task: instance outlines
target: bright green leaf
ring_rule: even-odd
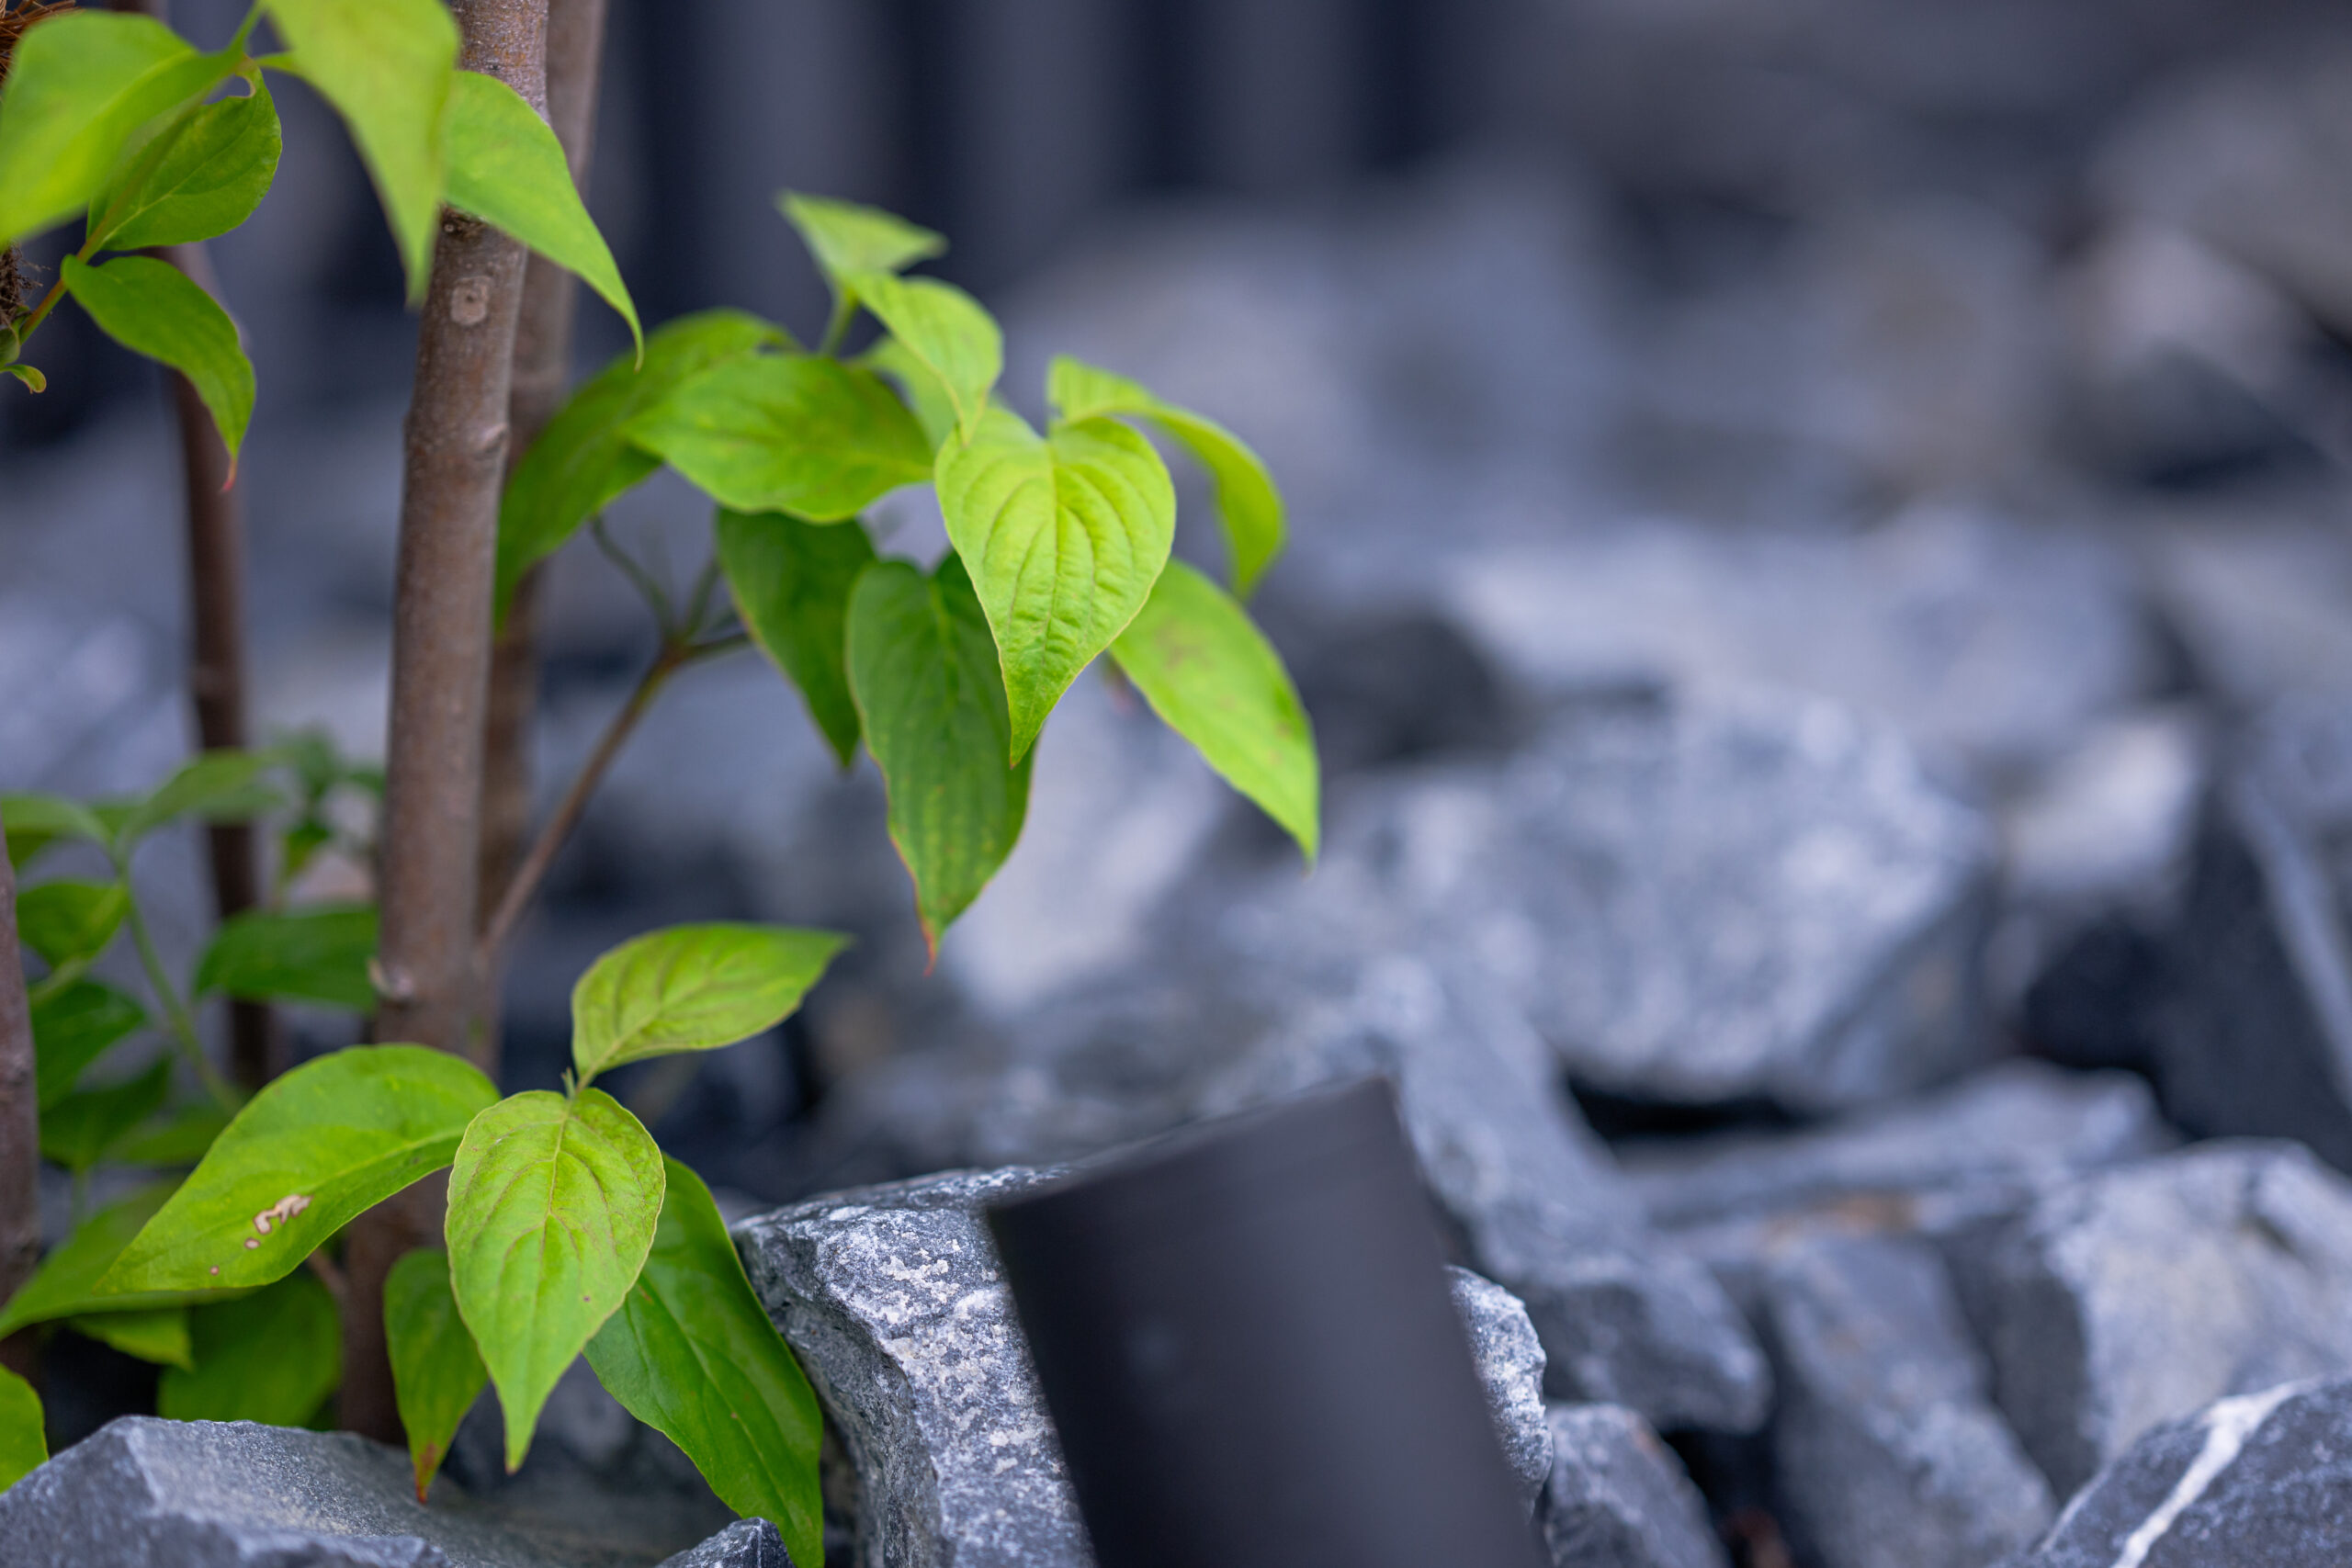
[[[943,446],[938,456],[937,488],[948,536],[967,565],[999,651],[1012,719],[1011,759],[1024,757],[1058,698],[1085,666],[1120,634],[1141,608],[1170,555],[1175,523],[1175,494],[1162,460],[1141,435],[1112,420],[1068,422],[1043,440],[1015,414],[990,409],[974,440]]]
[[[947,248],[944,237],[880,209],[845,201],[786,191],[777,197],[777,207],[808,245],[821,270],[839,295],[851,275],[875,271],[894,273],[917,262],[944,254]]]
[[[644,341],[637,312],[606,243],[581,201],[561,145],[548,123],[507,84],[477,72],[456,72],[447,110],[447,199],[451,205],[488,222],[581,278],[628,322],[641,359]]]
[[[40,1109],[47,1110],[74,1089],[83,1072],[111,1046],[143,1025],[147,1018],[139,1004],[124,993],[102,983],[82,979],[40,996],[31,1003],[30,1013],[37,1056],[37,1099]]]
[[[188,1309],[183,1305],[129,1312],[107,1312],[65,1319],[65,1327],[142,1361],[190,1371],[194,1366]]]
[[[119,1141],[158,1110],[168,1094],[173,1064],[169,1055],[159,1057],[147,1070],[128,1080],[98,1088],[79,1089],[65,1095],[40,1112],[40,1149],[41,1156],[78,1175],[96,1166]]]
[[[146,256],[124,256],[95,267],[69,255],[62,266],[67,290],[107,334],[133,351],[163,363],[185,374],[211,414],[230,455],[232,472],[254,401],[254,377],[233,322],[207,291],[170,264]]]
[[[355,1216],[449,1162],[469,1121],[496,1100],[496,1089],[476,1067],[454,1055],[412,1044],[349,1047],[306,1063],[266,1086],[243,1108],[179,1190],[124,1251],[101,1281],[107,1292],[252,1287],[280,1278]]]
[[[302,1426],[315,1414],[340,1382],[342,1349],[339,1312],[326,1286],[313,1273],[303,1269],[248,1296],[192,1308],[189,1314],[194,1358],[193,1369],[169,1368],[159,1382],[157,1409],[164,1417],[179,1420],[250,1421],[280,1426]]]
[[[1114,416],[1144,418],[1187,448],[1209,473],[1231,552],[1234,592],[1246,599],[1283,547],[1285,534],[1284,506],[1266,466],[1246,444],[1217,422],[1158,398],[1138,383],[1066,356],[1057,356],[1049,371],[1048,398],[1064,422]]]
[[[858,362],[897,381],[928,444],[934,451],[957,433],[956,409],[944,383],[899,341],[885,334],[870,347]]]
[[[37,1393],[28,1382],[5,1367],[0,1367],[0,1494],[48,1460],[43,1410]]]
[[[0,364],[0,373],[7,374],[18,379],[35,394],[45,392],[47,385],[45,375],[36,367],[21,363]]]
[[[787,511],[819,523],[849,519],[889,491],[930,478],[932,451],[905,406],[874,373],[816,355],[762,355],[733,359],[703,371],[633,420],[625,431],[629,440],[663,458],[722,505],[742,512]]]
[[[166,1181],[143,1188],[89,1216],[44,1258],[38,1271],[0,1309],[0,1338],[28,1325],[91,1313],[141,1311],[206,1299],[205,1292],[184,1292],[98,1295],[96,1285],[126,1247],[171,1196],[177,1183]]]
[[[170,1111],[128,1136],[111,1151],[113,1159],[119,1164],[137,1167],[167,1168],[192,1166],[199,1162],[228,1124],[232,1114],[209,1099]]]
[[[632,445],[622,432],[638,414],[659,404],[683,382],[716,364],[789,342],[778,328],[742,312],[719,309],[675,320],[656,330],[646,342],[642,367],[622,355],[576,391],[515,466],[502,501],[499,525],[497,596],[502,614],[522,572],[569,540],[586,519],[659,468],[661,460]]]
[[[440,0],[264,0],[289,54],[276,61],[303,77],[341,113],[379,190],[403,265],[413,306],[424,299],[445,186],[445,109],[451,92],[459,41],[458,27]]]
[[[831,932],[761,925],[711,923],[673,927],[639,937],[602,955],[579,980],[572,994],[573,1064],[582,1082],[619,1065],[662,1055],[719,1048],[756,1035],[789,1016],[848,939]]]
[[[5,823],[6,849],[12,867],[20,869],[51,842],[79,840],[104,845],[109,834],[96,813],[76,802],[46,795],[15,794],[0,795],[0,823]]]
[[[556,1382],[628,1293],[651,1246],[665,1184],[660,1151],[634,1116],[605,1092],[590,1087],[571,1099],[543,1090],[515,1095],[480,1114],[467,1130],[450,1179],[447,1235],[454,1294],[499,1393],[504,1419],[507,1469],[520,1466],[542,1408]]]
[[[849,596],[858,576],[876,557],[863,525],[818,525],[781,513],[745,514],[721,509],[715,521],[716,550],[741,618],[753,638],[798,689],[815,723],[845,769],[853,762],[860,734],[857,713],[847,684],[845,643]]]
[[[1171,559],[1141,613],[1114,645],[1114,658],[1160,717],[1191,742],[1216,771],[1290,833],[1311,863],[1318,843],[1318,766],[1309,722],[1280,658],[1240,606],[1198,570]]]
[[[850,280],[858,298],[915,360],[934,377],[956,412],[959,431],[967,440],[976,433],[1002,367],[1002,337],[997,322],[973,298],[952,285],[932,278],[905,279],[882,271],[855,274]]]
[[[247,819],[281,805],[280,796],[263,781],[263,776],[277,761],[267,752],[220,750],[202,753],[186,763],[149,795],[131,803],[110,834],[118,850],[126,851],[153,829],[185,816],[212,821]]]
[[[792,1562],[821,1562],[822,1505],[817,1472],[823,1418],[801,1369],[752,1292],[716,1203],[696,1174],[675,1160],[666,1160],[667,1190],[654,1245],[636,1286],[586,1348],[600,1382],[633,1416],[668,1435],[691,1459],[724,1503],[742,1516],[764,1517],[777,1525]]]
[[[43,20],[28,29],[15,47],[6,96],[0,96],[0,246],[30,235],[79,212],[104,183],[124,147],[145,122],[209,90],[227,74],[233,62],[226,55],[200,55],[159,21],[84,8]]]
[[[132,250],[207,240],[236,229],[252,214],[270,187],[280,158],[283,135],[274,102],[256,74],[251,94],[187,108],[132,161],[126,183],[101,193],[95,202],[92,249]]]
[[[852,595],[847,646],[851,684],[868,747],[887,785],[889,834],[915,884],[919,919],[933,953],[947,925],[971,903],[1012,851],[1025,816],[1031,770],[1028,757],[1007,768],[1010,730],[1003,683],[986,620],[960,559],[951,552],[930,579],[904,561],[885,561],[864,573]]]
[[[423,1503],[461,1422],[488,1381],[488,1371],[458,1310],[452,1289],[447,1254],[437,1248],[418,1248],[403,1255],[390,1269],[384,1286],[384,1323],[398,1412],[410,1446],[417,1498]]]
[[[54,968],[95,960],[110,944],[130,908],[130,896],[124,883],[58,880],[22,889],[16,899],[19,939]]]
[[[249,911],[221,923],[198,964],[193,987],[198,995],[222,994],[246,999],[310,1002],[357,1012],[373,1010],[377,998],[368,971],[378,943],[378,917],[373,906],[311,908],[285,913]]]

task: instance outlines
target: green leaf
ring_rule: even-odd
[[[1216,772],[1291,833],[1311,863],[1318,846],[1318,765],[1308,719],[1279,657],[1241,607],[1212,581],[1184,562],[1170,560],[1141,613],[1114,645],[1114,659],[1161,718],[1192,743]]]
[[[196,1306],[189,1314],[194,1359],[193,1369],[168,1368],[158,1383],[158,1415],[176,1420],[250,1421],[280,1426],[300,1426],[308,1422],[340,1382],[342,1348],[339,1314],[331,1292],[315,1275],[305,1269],[240,1299]]]
[[[884,335],[870,347],[858,362],[897,381],[920,427],[933,451],[957,433],[956,409],[944,383],[898,339]]]
[[[880,209],[836,199],[786,191],[777,196],[778,209],[799,233],[839,298],[852,275],[876,271],[894,273],[918,262],[945,254],[947,246],[944,237]]]
[[[127,183],[101,193],[95,202],[90,249],[132,250],[206,240],[231,231],[250,217],[270,187],[282,152],[282,131],[273,100],[255,73],[251,94],[190,107],[179,116],[131,164]]]
[[[1027,807],[1031,760],[1006,767],[1010,731],[1004,689],[988,626],[960,559],[951,552],[930,579],[904,561],[885,561],[864,573],[852,594],[847,647],[850,679],[869,750],[882,773],[888,799],[888,831],[915,884],[919,919],[933,953],[948,924],[977,897],[1017,841]]]
[[[245,820],[283,804],[277,793],[263,782],[262,775],[278,761],[267,752],[217,749],[192,759],[147,796],[130,804],[120,821],[112,829],[111,840],[119,852],[126,852],[150,831],[183,817],[194,817],[206,821]]]
[[[460,40],[457,25],[440,0],[264,0],[289,54],[271,62],[294,71],[320,92],[341,114],[379,191],[405,270],[412,306],[424,299],[445,185],[445,115]]]
[[[171,1111],[124,1139],[113,1151],[113,1158],[122,1165],[164,1168],[192,1166],[199,1162],[229,1123],[232,1114],[208,1099]]]
[[[286,913],[250,911],[221,923],[198,964],[193,987],[197,995],[223,994],[245,999],[310,1002],[356,1012],[372,1011],[377,1000],[368,969],[378,944],[378,915],[373,906],[315,908]]]
[[[148,17],[84,8],[36,23],[15,47],[6,95],[0,96],[0,245],[8,244],[77,214],[104,183],[124,148],[145,122],[209,90],[227,75],[233,62],[229,54],[200,55],[163,24]]]
[[[81,840],[103,845],[110,836],[96,814],[76,802],[46,795],[13,794],[0,796],[0,823],[5,823],[7,852],[12,867],[20,869],[52,841]]]
[[[0,1367],[0,1494],[47,1461],[44,1416],[39,1395],[28,1382],[5,1367]]]
[[[391,1267],[384,1286],[384,1323],[398,1412],[410,1446],[417,1498],[423,1503],[461,1422],[489,1380],[487,1371],[456,1305],[447,1253],[437,1248],[420,1248],[402,1255]]]
[[[641,369],[625,354],[578,389],[516,464],[501,503],[496,590],[501,615],[524,570],[567,542],[587,518],[658,469],[661,460],[633,446],[622,432],[638,414],[661,403],[683,382],[716,364],[789,342],[778,328],[742,312],[720,309],[675,320],[656,330],[647,340]]]
[[[581,278],[628,322],[641,360],[645,341],[636,310],[609,248],[578,195],[563,149],[548,123],[514,89],[492,76],[463,70],[456,73],[447,108],[447,202],[488,222]]]
[[[20,380],[31,392],[38,394],[45,391],[47,385],[45,375],[36,367],[21,363],[0,364],[0,373],[7,374]]]
[[[1174,492],[1164,465],[1147,441],[1123,424],[1102,419],[1068,422],[1043,440],[1015,414],[992,408],[969,444],[944,446],[937,463],[937,488],[948,536],[967,567],[1000,655],[1012,720],[1011,759],[1024,756],[1060,695],[1088,663],[1118,636],[1139,611],[1170,556],[1175,520]]]
[[[145,1024],[146,1017],[139,1004],[124,993],[102,983],[83,979],[39,996],[31,1004],[30,1014],[37,1055],[37,1101],[44,1111],[74,1089],[82,1073],[111,1046]]]
[[[130,908],[128,886],[119,881],[57,880],[21,890],[16,900],[19,939],[54,968],[95,960],[111,943]]]
[[[605,1092],[590,1087],[570,1099],[545,1090],[518,1094],[481,1113],[468,1128],[451,1175],[446,1231],[454,1294],[499,1393],[504,1421],[508,1472],[519,1467],[542,1408],[555,1383],[636,1282],[652,1241],[665,1186],[660,1151],[634,1116]]]
[[[230,455],[232,472],[254,402],[254,377],[233,322],[207,291],[168,263],[144,256],[124,256],[94,267],[71,255],[62,262],[62,276],[68,291],[107,334],[133,351],[168,365],[187,377],[211,414]]]
[[[688,1455],[722,1501],[741,1516],[766,1517],[778,1528],[792,1562],[821,1562],[822,1505],[817,1475],[822,1416],[803,1372],[753,1294],[718,1210],[700,1179],[684,1164],[666,1159],[667,1190],[654,1243],[643,1271],[620,1309],[588,1344],[587,1356],[602,1384],[634,1416],[664,1433]]]
[[[855,274],[850,281],[861,303],[879,319],[912,358],[934,377],[956,412],[959,431],[968,441],[977,429],[989,403],[989,394],[1002,370],[1002,337],[997,322],[974,299],[955,286],[932,278],[904,279],[884,271]]]
[[[722,505],[741,512],[787,511],[816,522],[848,520],[888,491],[930,478],[932,451],[905,406],[874,373],[817,355],[760,355],[734,359],[703,371],[631,421],[627,437],[664,459]]]
[[[166,1055],[133,1078],[101,1088],[75,1090],[40,1112],[40,1149],[41,1156],[79,1175],[97,1165],[115,1145],[160,1108],[169,1091],[173,1062]]]
[[[789,1016],[848,939],[831,932],[759,925],[712,923],[672,927],[636,938],[602,955],[579,980],[572,994],[573,1063],[582,1083],[616,1066],[666,1054],[719,1048],[756,1035]]]
[[[208,1299],[208,1292],[184,1292],[98,1295],[96,1285],[130,1241],[167,1201],[178,1183],[167,1181],[143,1188],[89,1216],[44,1259],[40,1269],[0,1309],[0,1338],[28,1325],[87,1314],[141,1311]]]
[[[496,1100],[496,1089],[476,1067],[453,1055],[417,1045],[349,1047],[305,1064],[269,1084],[241,1110],[183,1186],[116,1260],[100,1283],[106,1292],[252,1287],[281,1278],[356,1215],[449,1162],[469,1121]]]
[[[1232,580],[1236,595],[1246,598],[1283,546],[1286,526],[1283,502],[1262,460],[1240,439],[1216,422],[1157,397],[1138,383],[1066,356],[1057,356],[1048,374],[1048,397],[1063,422],[1114,415],[1145,419],[1184,446],[1211,476],[1220,517],[1232,552]]]
[[[863,525],[818,525],[781,513],[747,514],[721,509],[715,519],[716,553],[727,578],[738,613],[752,637],[799,690],[813,720],[845,770],[852,764],[860,736],[858,716],[847,684],[845,645],[849,596],[858,576],[876,557]]]
[[[194,1364],[188,1309],[183,1305],[130,1312],[111,1312],[81,1315],[65,1320],[65,1327],[145,1362],[192,1371]]]

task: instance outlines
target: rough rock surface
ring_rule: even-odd
[[[1994,1365],[1996,1398],[2025,1447],[2062,1495],[2075,1490],[2149,1429],[2222,1396],[2251,1393],[2288,1380],[2352,1371],[2352,1185],[2292,1144],[2221,1141],[2086,1177],[2045,1194],[2018,1215],[1956,1236],[1950,1249],[1963,1300]]]
[[[2010,1560],[2005,1568],[2334,1568],[2345,1561],[2346,1540],[2352,1540],[2352,1452],[2343,1437],[2352,1423],[2352,1381],[2336,1379],[2280,1385],[2223,1399],[2146,1433],[2071,1502],[2057,1524],[2033,1550]]]
[[[749,1222],[737,1232],[753,1285],[800,1358],[859,1476],[855,1529],[857,1561],[868,1568],[985,1568],[989,1565],[1086,1568],[1092,1561],[1074,1495],[980,1212],[983,1207],[1055,1178],[1055,1170],[1016,1168],[984,1173],[965,1172],[827,1196]],[[1507,1457],[1532,1496],[1551,1465],[1551,1446],[1541,1401],[1544,1353],[1521,1307],[1502,1289],[1457,1269],[1452,1283]]]
[[[2049,1487],[1990,1400],[1988,1367],[1972,1341],[1940,1258],[1927,1243],[1869,1237],[1816,1242],[1774,1262],[1764,1288],[1780,1400],[1771,1428],[1772,1450],[1791,1531],[1827,1568],[1865,1568],[1894,1562],[1917,1568],[1975,1568],[2030,1542],[2049,1522],[2053,1506]]]
[[[1553,1404],[1548,1415],[1554,1457],[1542,1506],[1544,1535],[1555,1568],[1726,1568],[1727,1558],[1708,1520],[1705,1505],[1678,1460],[1636,1412],[1610,1404]]]
[[[437,1486],[430,1508],[415,1503],[407,1456],[356,1437],[239,1423],[178,1422],[134,1416],[117,1420],[0,1495],[0,1564],[7,1568],[147,1568],[166,1562],[174,1568],[641,1568],[658,1554],[629,1550],[591,1524],[565,1531],[474,1500],[446,1482]],[[782,1568],[786,1560],[771,1527],[737,1527],[675,1561],[691,1568]],[[772,1541],[772,1554],[759,1555],[759,1540]]]
[[[765,1519],[741,1519],[704,1542],[662,1562],[659,1568],[793,1568],[788,1553],[775,1525]]]

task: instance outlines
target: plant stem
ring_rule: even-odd
[[[379,888],[382,998],[373,1036],[468,1054],[479,1002],[473,941],[497,507],[508,448],[512,355],[526,261],[524,248],[482,222],[445,210],[420,328],[416,374],[406,426]],[[443,1189],[422,1183],[354,1222],[345,1259],[350,1282],[340,1416],[345,1428],[396,1443],[401,1433],[386,1353],[381,1310],[383,1280],[399,1255],[440,1233]],[[460,67],[495,75],[537,107],[544,103],[547,0],[456,0],[450,7],[461,28]]]
[[[36,1058],[16,921],[13,870],[4,849],[0,849],[0,1302],[5,1302],[34,1271],[40,1258],[41,1233],[39,1202],[39,1136]],[[0,1344],[0,1360],[20,1373],[30,1372],[31,1338],[19,1336]]]
[[[240,1106],[237,1095],[209,1061],[189,1010],[171,982],[135,897],[129,904],[128,919],[143,971],[175,1042],[201,1085],[223,1110],[232,1112]],[[126,863],[121,871],[128,886],[129,871]]]

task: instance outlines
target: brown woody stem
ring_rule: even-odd
[[[36,1059],[16,922],[13,872],[5,850],[0,850],[0,1302],[5,1302],[34,1271],[40,1258],[41,1235],[39,1199],[39,1142]],[[22,1373],[31,1369],[15,1363],[29,1350],[29,1341],[0,1347],[0,1358]]]

